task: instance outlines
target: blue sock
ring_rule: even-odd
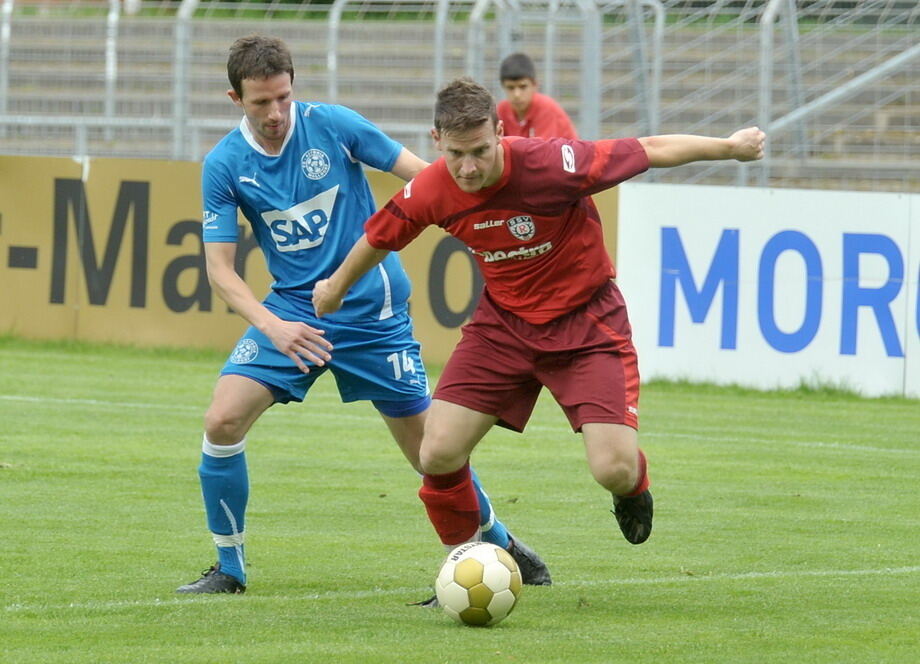
[[[482,540],[507,549],[509,544],[509,534],[505,526],[497,517],[494,512],[490,499],[483,489],[475,470],[471,469],[473,484],[478,498],[480,509],[480,514],[481,534]]]
[[[243,542],[245,513],[249,490],[248,474],[244,450],[245,438],[234,446],[215,446],[205,439],[199,472],[208,525],[216,544],[220,571],[235,577],[242,583],[246,582]]]

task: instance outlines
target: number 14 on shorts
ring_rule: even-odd
[[[416,374],[415,362],[407,350],[403,350],[401,353],[395,352],[387,356],[387,360],[392,366],[394,373],[395,380],[401,380],[404,374]]]

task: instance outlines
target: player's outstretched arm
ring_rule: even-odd
[[[640,138],[639,141],[648,155],[650,166],[660,168],[672,167],[697,161],[721,160],[734,159],[740,161],[753,161],[763,158],[765,135],[758,127],[749,127],[735,132],[729,138],[720,138],[690,135],[663,135]]]
[[[406,181],[413,179],[422,170],[430,164],[407,149],[403,148],[391,170],[392,173]]]
[[[320,367],[330,359],[331,343],[323,337],[324,332],[300,322],[282,320],[265,308],[234,269],[234,261],[237,247],[236,243],[219,243],[205,242],[205,249],[208,277],[213,289],[229,306],[255,327],[267,335],[277,349],[287,356],[305,373],[309,373],[309,369],[303,360],[308,359]]]
[[[341,307],[343,298],[350,288],[367,272],[378,264],[385,258],[389,251],[375,248],[368,243],[366,235],[362,235],[356,242],[343,262],[328,279],[318,281],[315,285],[313,291],[313,303],[316,314],[321,317],[326,314],[335,312]]]

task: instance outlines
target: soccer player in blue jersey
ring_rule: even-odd
[[[363,232],[363,222],[376,211],[362,163],[409,180],[428,165],[357,113],[343,106],[293,101],[294,72],[290,52],[281,40],[254,34],[237,40],[231,47],[228,61],[229,97],[245,113],[239,127],[224,137],[204,159],[202,178],[204,247],[210,283],[221,298],[251,324],[221,370],[207,414],[199,473],[208,525],[217,548],[218,561],[197,580],[176,589],[181,593],[243,593],[247,587],[244,548],[245,516],[249,487],[245,454],[246,434],[259,416],[273,404],[303,400],[316,378],[331,370],[343,401],[371,400],[414,469],[420,470],[418,452],[431,399],[428,383],[407,309],[410,285],[395,252],[358,282],[345,299],[341,310],[319,322],[312,307],[314,282],[329,277]],[[270,294],[261,303],[234,269],[238,237],[237,210],[248,219],[274,280]],[[537,554],[508,534],[476,481],[481,508],[483,539],[507,548],[520,564],[525,584],[548,585],[552,579]]]

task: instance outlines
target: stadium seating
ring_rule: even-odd
[[[35,121],[27,126],[8,121],[0,125],[4,154],[70,155],[82,148],[94,156],[176,158],[176,20],[170,16],[121,16],[118,29],[116,79],[109,89],[106,80],[106,24],[104,15],[36,14],[14,16],[8,63],[8,93],[0,109],[10,118],[29,116]],[[800,135],[792,129],[772,138],[771,184],[782,186],[916,191],[920,186],[920,80],[915,63],[884,78],[806,121],[807,154],[798,153]],[[739,17],[727,25],[700,25],[698,20],[669,26],[663,42],[658,133],[681,132],[723,135],[741,126],[758,122],[758,24]],[[434,155],[427,135],[433,95],[431,20],[365,19],[344,20],[338,38],[336,101],[358,109],[412,149],[430,158]],[[320,18],[269,21],[241,18],[197,18],[191,22],[187,90],[188,133],[181,146],[181,158],[198,159],[239,117],[238,110],[226,99],[226,49],[235,37],[254,31],[269,32],[283,37],[294,50],[298,98],[329,101],[328,20]],[[912,17],[886,31],[883,26],[848,23],[845,30],[816,25],[800,27],[801,81],[806,99],[813,99],[885,60],[911,39]],[[632,44],[623,24],[611,20],[602,33],[601,136],[641,135],[645,129],[642,100],[637,93]],[[553,63],[544,63],[544,26],[521,24],[514,46],[533,55],[539,66],[552,66],[553,94],[577,121],[581,111],[581,27],[567,23],[558,25]],[[444,48],[444,78],[466,73],[468,24],[457,19],[448,25]],[[783,59],[783,40],[777,39],[773,91],[774,118],[795,108],[791,71]],[[734,167],[696,166],[661,175],[669,181],[734,184],[742,174]],[[489,23],[483,80],[497,92],[498,27]],[[42,126],[41,117],[105,118],[109,113],[116,121],[87,128],[81,138],[72,125]],[[119,127],[127,119],[135,119],[135,126]],[[906,3],[889,2],[896,9]]]

